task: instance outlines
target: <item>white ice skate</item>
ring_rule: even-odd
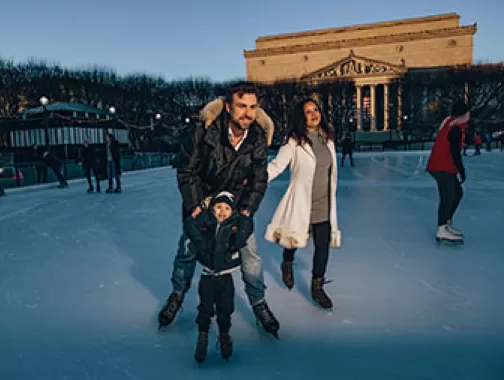
[[[439,226],[438,229],[436,236],[436,240],[439,242],[445,241],[453,243],[463,243],[463,239],[462,236],[457,235],[453,233],[449,230],[448,224],[444,224],[446,225]]]
[[[453,227],[451,219],[450,221],[449,219],[447,225],[447,230],[454,235],[464,238],[464,234],[461,230],[454,227]]]

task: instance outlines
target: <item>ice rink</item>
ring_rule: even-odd
[[[272,182],[256,216],[256,236],[264,267],[268,302],[281,323],[279,342],[274,340],[257,327],[243,290],[240,273],[235,273],[237,296],[232,330],[235,352],[229,362],[222,361],[216,348],[213,329],[207,360],[199,369],[193,358],[196,339],[196,287],[191,290],[175,323],[161,332],[157,331],[156,315],[171,290],[170,275],[181,229],[180,202],[174,168],[163,168],[124,175],[123,194],[86,194],[87,185],[81,181],[70,183],[70,188],[40,187],[10,191],[0,202],[0,379],[5,380],[149,380],[230,379],[250,380],[273,379],[360,379],[471,380],[504,379],[504,152],[484,152],[478,157],[464,157],[467,173],[464,196],[453,223],[467,234],[464,246],[439,245],[434,240],[437,224],[437,191],[434,180],[424,171],[428,152],[356,153],[356,168],[339,168],[337,203],[343,246],[331,251],[327,277],[335,281],[325,286],[335,305],[332,314],[314,307],[309,295],[312,246],[296,253],[296,287],[290,292],[282,284],[280,276],[281,248],[265,241],[262,234],[287,186],[288,172]]]

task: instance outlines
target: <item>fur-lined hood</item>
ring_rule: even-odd
[[[224,99],[220,97],[206,104],[200,112],[199,116],[201,120],[205,122],[205,127],[208,128],[217,118],[222,112],[224,108]],[[268,147],[272,144],[273,135],[275,127],[273,121],[269,116],[262,108],[258,107],[257,109],[256,120],[259,125],[265,130],[267,139]]]

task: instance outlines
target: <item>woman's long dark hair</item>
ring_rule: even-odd
[[[334,131],[329,126],[318,102],[312,98],[307,97],[299,101],[294,107],[291,120],[291,127],[286,137],[285,143],[288,143],[289,138],[293,138],[300,145],[307,144],[311,145],[312,143],[308,136],[308,132],[306,124],[306,119],[304,109],[305,104],[311,102],[315,104],[321,113],[321,122],[319,128],[323,133],[320,133],[326,143],[329,140],[334,141]]]

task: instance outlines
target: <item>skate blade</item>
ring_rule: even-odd
[[[436,241],[440,244],[447,243],[445,244],[456,245],[462,245],[464,244],[464,240],[462,239],[449,239],[436,237]]]
[[[256,319],[256,326],[261,328],[265,333],[270,334],[278,340],[279,340],[278,330],[276,331],[269,331],[265,330],[261,323]]]
[[[326,312],[331,313],[333,312],[333,309],[334,305],[328,308],[323,307],[317,300],[318,299],[312,298],[312,302],[313,304],[316,308]]]

